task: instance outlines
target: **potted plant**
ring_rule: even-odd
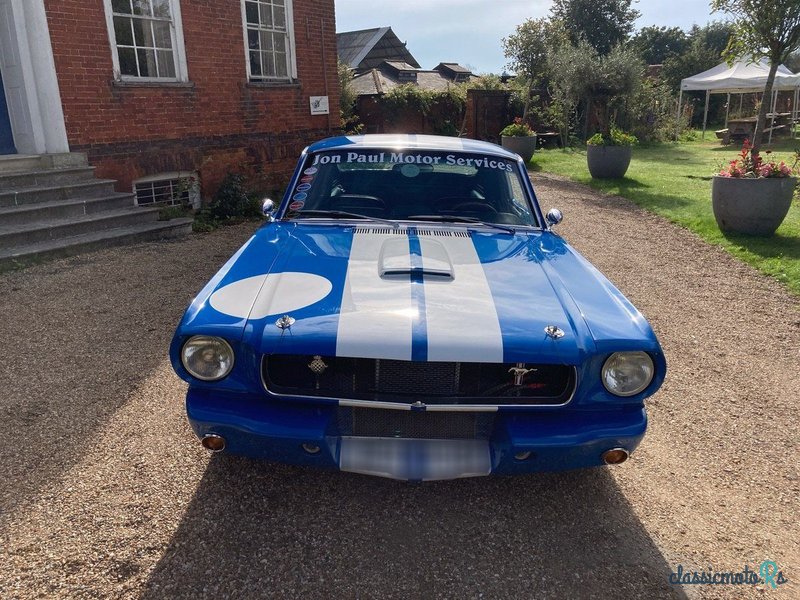
[[[536,133],[523,121],[521,117],[516,117],[513,123],[509,124],[500,132],[502,147],[510,151],[518,154],[526,164],[530,161],[534,153],[536,147],[537,139]]]
[[[624,176],[630,164],[632,153],[632,146],[638,142],[636,137],[612,126],[607,134],[597,133],[587,140],[587,162],[591,177],[599,179],[620,178]]]
[[[765,161],[760,155],[752,153],[752,145],[746,139],[741,152],[714,176],[712,184],[712,208],[718,225],[722,231],[766,236],[773,235],[788,213],[797,183],[797,178],[793,176],[800,161],[800,151],[796,151],[794,164],[790,167],[785,162]]]

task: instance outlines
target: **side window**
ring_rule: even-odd
[[[188,80],[180,15],[180,0],[104,0],[109,29],[109,35],[116,78],[124,80],[165,81],[184,81]]]
[[[294,38],[291,0],[243,0],[243,13],[248,76],[249,80],[257,82],[282,81],[290,81],[296,78],[294,51]]]

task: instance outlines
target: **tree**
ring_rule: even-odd
[[[632,95],[640,86],[644,69],[644,65],[639,58],[636,53],[620,44],[604,56],[598,56],[595,62],[591,77],[586,81],[587,98],[590,109],[588,117],[593,118],[598,129],[605,137],[609,136],[612,123],[615,119],[612,118],[613,110],[624,105],[628,97]]]
[[[783,64],[791,71],[794,73],[800,72],[800,52],[793,52]]]
[[[544,18],[527,20],[516,28],[515,32],[502,40],[504,55],[508,60],[507,67],[516,73],[517,81],[522,80],[521,85],[524,89],[524,108],[523,117],[527,115],[533,93],[535,89],[546,85],[548,69],[547,64],[547,56],[551,48],[560,46],[566,38],[566,34],[560,24]]]
[[[571,112],[582,102],[585,108],[584,135],[588,135],[589,124],[594,124],[601,133],[608,136],[613,119],[612,114],[615,109],[623,106],[626,98],[636,91],[640,84],[644,66],[634,51],[621,45],[614,48],[606,55],[602,56],[584,40],[580,40],[576,45],[567,44],[549,56],[549,62],[552,78],[554,96],[567,111]]]
[[[664,61],[661,76],[670,86],[674,91],[679,89],[681,80],[709,69],[719,64],[722,59],[720,51],[709,47],[701,36],[691,38],[685,50],[680,54],[669,57]]]
[[[678,27],[664,27],[651,26],[643,28],[635,34],[630,43],[631,47],[635,50],[646,64],[663,64],[666,59],[682,54],[685,50],[688,44],[686,33]]]
[[[566,43],[560,48],[548,55],[548,67],[552,75],[552,94],[554,99],[563,110],[562,131],[561,129],[562,143],[566,146],[570,138],[569,133],[571,117],[576,116],[577,107],[586,93],[586,81],[593,76],[592,72],[597,58],[597,52],[585,40],[581,40],[575,45]]]
[[[338,61],[337,72],[340,89],[340,119],[342,128],[347,132],[354,130],[358,130],[359,127],[357,114],[355,114],[356,108],[357,95],[353,87],[354,72],[345,62]]]
[[[713,21],[700,28],[697,24],[692,27],[688,35],[690,40],[701,40],[704,45],[715,52],[719,58],[727,46],[733,30],[731,23],[723,21]]]
[[[583,38],[601,55],[608,54],[613,47],[627,40],[634,28],[634,22],[640,16],[639,12],[631,7],[634,0],[554,0],[551,10],[552,17],[562,23],[574,46]]]
[[[749,57],[755,60],[766,58],[769,62],[770,68],[757,121],[752,147],[751,154],[758,156],[761,145],[766,119],[766,115],[773,89],[777,69],[792,53],[800,48],[800,2],[796,0],[711,0],[711,6],[714,11],[725,12],[733,18],[733,34],[724,53],[727,60],[731,63],[742,57]]]

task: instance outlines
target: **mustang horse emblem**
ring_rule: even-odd
[[[514,378],[513,384],[516,386],[520,386],[523,384],[523,380],[526,375],[532,372],[536,372],[538,369],[525,369],[523,363],[519,363],[514,367],[510,368],[508,372],[513,374]]]

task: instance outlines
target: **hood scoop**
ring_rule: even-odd
[[[447,251],[441,243],[433,239],[422,237],[412,241],[404,236],[395,238],[389,238],[382,245],[378,262],[379,274],[381,278],[393,278],[397,277],[422,276],[433,277],[444,280],[452,280],[454,276],[453,264]]]

